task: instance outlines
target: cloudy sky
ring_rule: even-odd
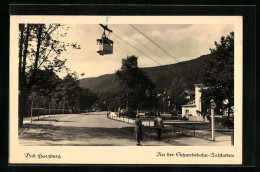
[[[103,29],[98,25],[87,24],[83,25],[66,25],[71,28],[67,31],[67,36],[62,39],[68,42],[77,42],[82,46],[80,50],[69,49],[60,56],[67,59],[67,67],[77,72],[81,78],[94,77],[106,74],[113,73],[121,67],[121,60],[131,55],[139,56],[138,63],[140,67],[147,67],[158,66],[158,63],[162,65],[171,64],[196,58],[202,55],[210,53],[209,48],[214,48],[214,41],[219,41],[221,36],[227,35],[234,30],[233,25],[221,25],[217,24],[213,25],[201,25],[197,24],[193,25],[181,24],[174,24],[168,25],[160,24],[154,25],[148,24],[142,25],[138,24],[134,25],[136,27],[175,58],[174,59],[168,55],[137,31],[130,25],[120,25],[112,24],[108,26],[114,33],[156,61],[155,62],[118,38],[111,33],[108,38],[114,40],[114,53],[110,55],[106,55],[102,56],[97,53],[97,45],[96,40],[102,37]],[[85,76],[80,76],[84,71]],[[153,52],[149,50],[150,48]]]

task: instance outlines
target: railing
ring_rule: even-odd
[[[49,115],[50,118],[50,115],[61,114],[70,114],[71,112],[67,109],[54,109],[38,108],[31,108],[30,116],[31,118],[31,124],[32,122],[32,118],[34,117],[38,117],[38,121],[40,118],[40,116],[46,117],[44,116]]]
[[[194,131],[196,131],[195,124],[197,123],[184,123],[180,124],[176,123],[165,123],[165,125],[172,126],[173,128],[173,132],[175,133],[177,132],[177,128],[184,129],[186,129],[185,133],[186,132],[192,131],[192,136],[196,137],[194,136],[196,136],[196,132]],[[181,130],[181,132],[184,132],[184,130]]]
[[[114,120],[119,121],[130,124],[135,124],[135,119],[134,119],[124,116],[119,117],[114,115],[115,116],[110,116],[108,115],[107,117]]]
[[[108,115],[107,117],[114,120],[119,121],[130,124],[133,124],[134,126],[135,122],[135,118],[130,118],[126,116],[120,116],[120,117],[115,115],[111,116]],[[150,117],[143,117],[141,116],[142,123],[145,127],[149,127],[150,128],[154,126],[154,118]]]
[[[209,138],[210,134],[205,134],[205,130],[206,132],[210,131],[210,123],[202,122],[195,122],[183,121],[179,121],[165,120],[164,122],[165,126],[166,126],[164,130],[169,130],[167,131],[179,134],[191,135],[191,136],[200,138],[208,140],[207,138]],[[119,117],[115,115],[113,116],[108,116],[108,118],[130,124],[135,124],[135,118],[130,118],[126,116],[123,116]],[[141,115],[141,120],[143,120],[143,122],[142,122],[144,126],[149,128],[154,127],[154,118],[148,117],[142,117]],[[234,145],[234,130],[226,130],[221,132],[230,132],[231,136],[231,145]]]

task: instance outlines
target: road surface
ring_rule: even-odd
[[[19,144],[26,146],[50,146],[54,145],[71,146],[136,146],[136,142],[133,135],[134,125],[125,123],[107,118],[106,112],[93,112],[86,114],[74,114],[46,115],[45,117],[41,116],[39,120],[35,116],[32,125],[29,117],[24,119],[24,128],[19,131]],[[230,136],[218,136],[215,142],[194,137],[180,136],[174,135],[160,140],[156,140],[156,132],[152,129],[145,128],[144,132],[148,134],[144,136],[143,146],[230,146]]]
[[[45,118],[41,117],[40,120],[34,119],[32,125],[30,122],[30,118],[26,118],[24,122],[25,129],[21,132],[19,138],[20,144],[25,145],[41,145],[48,146],[52,145],[83,146],[136,146],[136,141],[134,140],[133,129],[133,125],[128,124],[108,119],[104,113],[91,113],[87,114],[69,114],[50,116],[47,115]],[[144,137],[144,140],[141,144],[144,146],[167,146],[171,145],[171,144],[156,140],[148,137]]]

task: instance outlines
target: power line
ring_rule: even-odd
[[[166,62],[166,60],[164,59],[150,48],[136,39],[135,38],[131,38],[134,40],[138,43],[145,47],[145,48],[149,50],[155,55],[161,59]],[[121,29],[120,30],[120,26],[116,26],[119,27],[120,31],[129,36],[130,38],[131,36],[130,35]]]
[[[177,59],[165,50],[155,42],[142,32],[134,26],[132,24],[128,24],[131,26],[145,37],[158,47],[172,58],[177,62],[179,62]]]
[[[129,24],[131,26],[137,31],[141,34],[146,38],[149,40],[158,47],[172,58],[178,63],[182,66],[188,71],[192,74],[197,77],[197,75],[196,75],[191,71],[187,68],[181,63],[173,56],[165,50],[155,42],[146,35],[141,31],[134,26],[135,25]]]
[[[113,32],[113,36],[114,35],[118,38],[123,41],[127,44],[130,45],[130,46],[144,55],[149,58],[160,66],[164,69],[170,72],[173,72],[168,69],[164,67],[166,66],[163,66],[152,58],[140,50],[135,47],[131,44],[125,40],[121,38]]]
[[[166,70],[170,72],[175,72],[170,69],[170,71],[165,65],[161,65],[160,63],[156,61],[146,54],[140,50],[135,47],[131,44],[114,33],[113,33],[116,37],[123,41],[127,44],[130,45],[130,46],[138,51],[152,60],[160,66],[158,67],[161,67]],[[176,61],[188,71],[192,74],[197,77],[197,75],[196,75],[188,69],[181,63],[173,57]],[[160,46],[158,45],[153,41],[149,38],[147,36],[147,40],[148,39],[154,43],[155,45]],[[169,53],[166,54],[170,55],[172,57]],[[141,43],[137,41],[139,43],[142,45]],[[146,37],[144,34],[143,35]],[[162,49],[161,46],[160,48]],[[148,49],[150,50],[149,47]]]
[[[123,41],[127,44],[130,45],[130,46],[138,51],[152,60],[160,66],[158,67],[162,67],[161,68],[170,72],[173,72],[171,71],[167,68],[156,61],[154,60],[149,56],[144,53],[140,50],[135,47],[128,42],[117,35],[113,32],[112,34],[114,35],[119,39]],[[159,90],[158,90],[155,86],[154,89],[154,90],[158,92],[162,92]]]

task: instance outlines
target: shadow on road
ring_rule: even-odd
[[[122,130],[122,128],[118,128],[86,127],[82,127],[60,126],[55,126],[50,124],[46,125],[42,124],[24,124],[25,129],[26,128],[27,128],[31,129],[18,137],[21,139],[29,140],[44,141],[73,141],[75,140],[80,141],[84,141],[88,142],[89,140],[94,138],[97,139],[126,139],[133,140],[133,134],[129,132]]]
[[[127,142],[134,142],[134,127],[113,128],[93,127],[85,127],[63,126],[55,126],[50,124],[46,125],[42,124],[24,124],[24,128],[30,128],[26,132],[20,135],[18,138],[27,141],[32,142],[36,141],[47,144],[52,146],[56,145],[81,146],[86,146],[84,145],[93,146],[114,146],[121,145],[116,143],[123,140]],[[148,132],[144,128],[144,136],[149,136],[144,139],[143,144],[145,146],[156,146],[156,143],[152,142],[157,140],[156,135],[154,131],[152,131],[152,134]],[[115,139],[115,143],[108,143],[109,141]],[[163,142],[168,142],[166,138],[161,140]],[[100,140],[104,140],[101,143]],[[78,142],[75,145],[74,142]],[[99,143],[94,143],[98,141]],[[66,142],[67,144],[63,144]],[[181,136],[176,136],[179,137]],[[107,139],[107,144],[106,142]]]
[[[41,118],[43,119],[36,119],[32,121],[43,121],[56,122],[76,122],[74,121],[67,121],[54,119],[47,119]]]

